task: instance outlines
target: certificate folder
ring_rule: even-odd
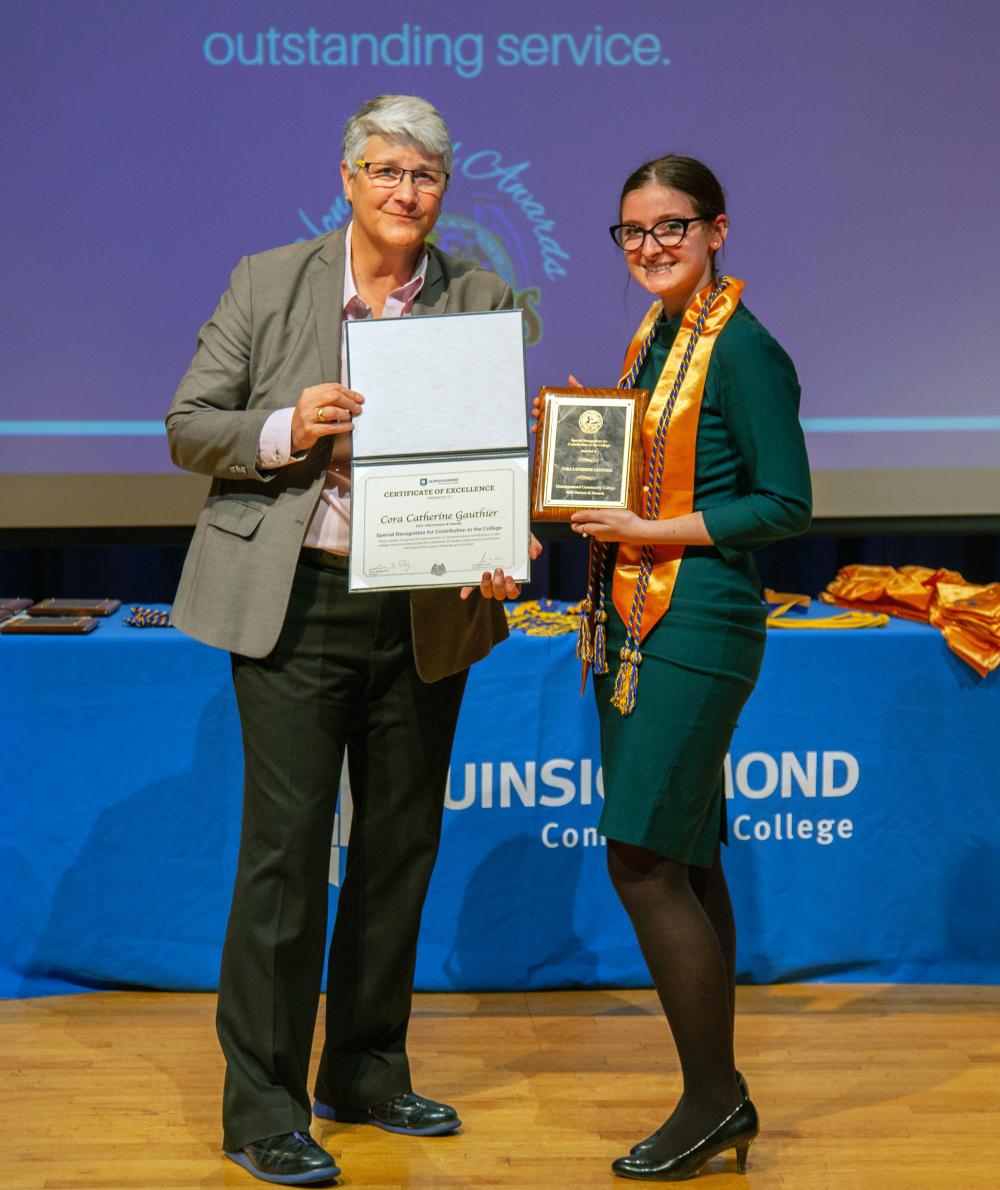
[[[396,456],[409,457],[454,452],[466,453],[528,450],[522,310],[502,311],[346,322],[350,387],[365,396],[365,407],[351,436],[354,460]]]
[[[522,312],[507,310],[398,319],[348,321],[346,325],[349,384],[366,399],[352,435],[351,534],[349,585],[350,591],[478,585],[483,571],[500,568],[520,582],[529,578],[529,470]]]

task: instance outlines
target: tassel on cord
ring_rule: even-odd
[[[590,590],[596,609],[594,619],[593,642],[593,671],[595,676],[606,676],[609,671],[606,644],[606,628],[608,616],[605,607],[607,556],[607,547],[605,543],[594,541],[592,547],[592,566],[590,582]]]
[[[592,638],[590,618],[593,610],[593,604],[589,592],[582,604],[580,611],[577,636],[576,656],[585,662],[593,663],[595,659],[594,646]]]
[[[603,597],[601,603],[595,615],[595,622],[593,638],[593,673],[597,676],[605,676],[609,672],[606,643],[606,633],[607,613],[603,607]]]
[[[624,716],[631,714],[635,707],[638,675],[638,668],[642,660],[641,651],[636,647],[630,649],[627,644],[620,651],[621,666],[616,677],[614,692],[610,703]]]
[[[598,621],[603,611],[605,548],[602,543],[591,540],[588,552],[588,582],[586,595],[581,606],[578,630],[576,655],[586,664],[592,664],[597,675],[607,673],[606,656],[601,669],[598,665],[595,649],[595,633],[596,625],[591,625],[596,606]]]

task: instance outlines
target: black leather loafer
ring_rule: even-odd
[[[630,1155],[640,1155],[648,1151],[660,1134],[661,1129],[657,1129],[656,1131],[634,1145],[630,1150]],[[738,1087],[744,1099],[749,1097],[748,1085],[742,1073],[736,1070],[736,1078]]]
[[[313,1103],[313,1112],[317,1117],[342,1122],[371,1124],[388,1131],[402,1134],[422,1136],[443,1135],[455,1132],[462,1125],[457,1113],[451,1106],[425,1098],[412,1092],[405,1092],[387,1101],[368,1108],[354,1109],[334,1108],[316,1099]]]
[[[341,1171],[330,1154],[313,1140],[309,1134],[297,1131],[278,1135],[252,1142],[239,1150],[226,1152],[226,1156],[260,1180],[283,1185],[309,1185],[330,1181],[338,1177]]]

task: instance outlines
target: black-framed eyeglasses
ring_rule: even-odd
[[[619,248],[625,251],[641,250],[647,236],[651,236],[660,247],[675,247],[683,242],[691,225],[700,221],[711,222],[714,216],[699,216],[667,219],[660,221],[650,228],[646,229],[634,224],[622,224],[614,225],[609,228],[610,235]]]
[[[415,189],[423,192],[437,194],[443,193],[450,175],[444,171],[422,168],[408,169],[385,163],[369,162],[358,158],[355,165],[365,171],[372,185],[379,188],[391,189],[401,184],[405,175],[410,174]]]

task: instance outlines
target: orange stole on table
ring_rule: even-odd
[[[941,631],[949,648],[983,678],[1000,667],[1000,583],[970,584],[958,572],[917,566],[870,566],[857,564],[842,568],[820,595],[822,601],[845,607],[885,612],[896,617],[930,623]]]

